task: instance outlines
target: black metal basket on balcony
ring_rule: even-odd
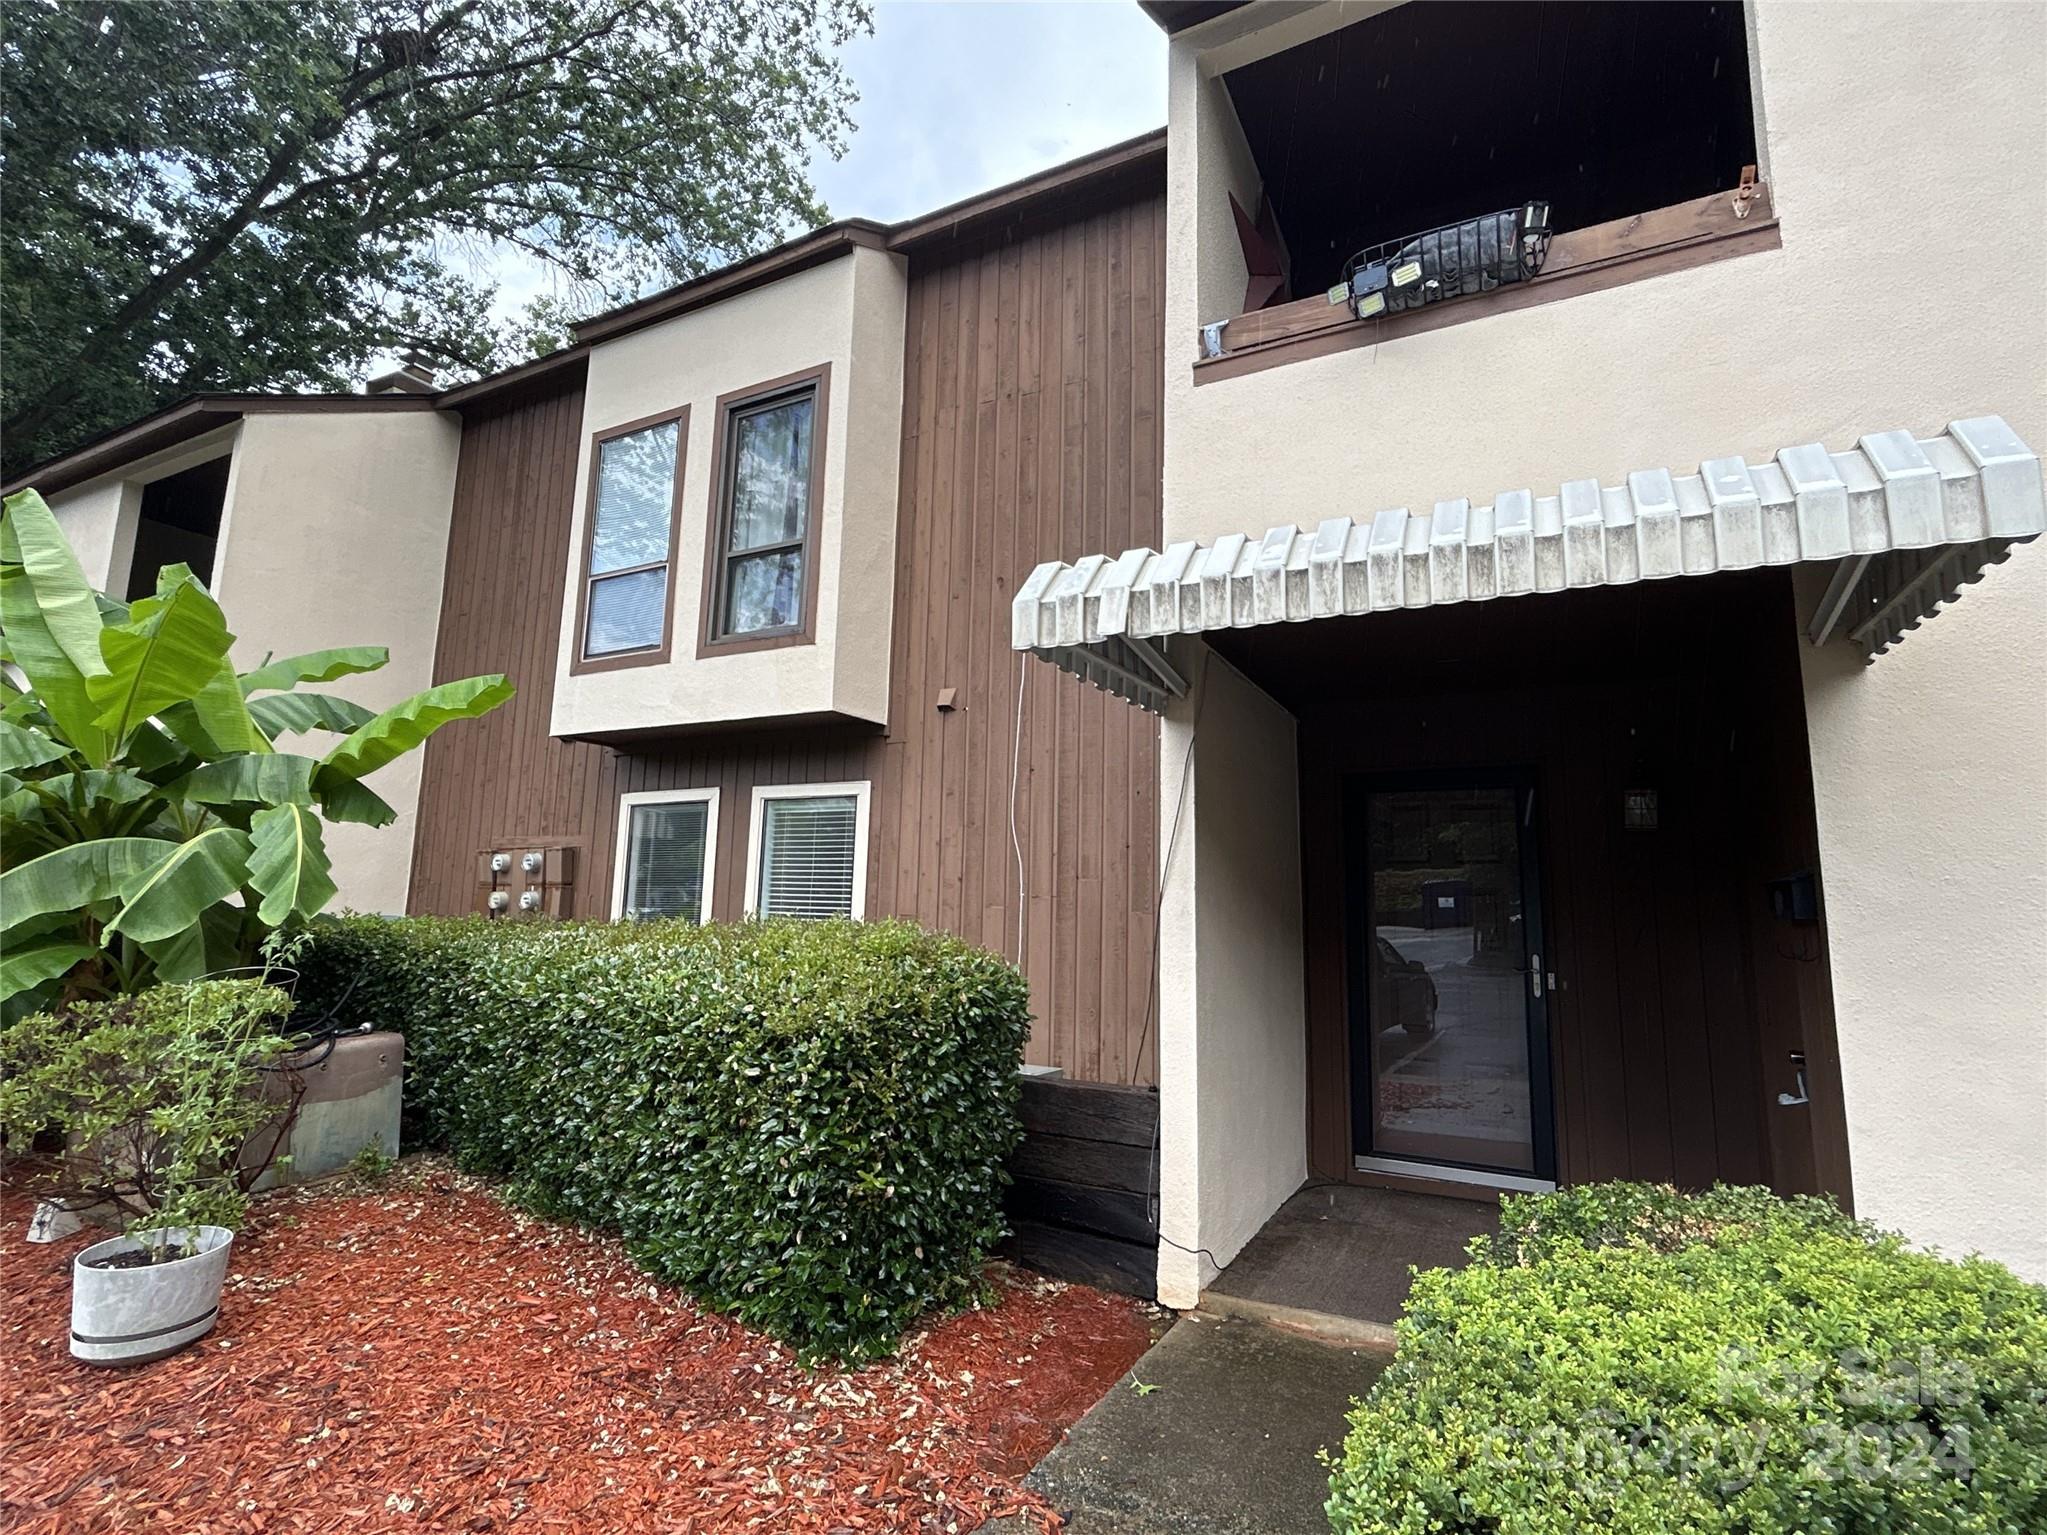
[[[1533,278],[1540,270],[1552,239],[1549,203],[1537,201],[1364,248],[1344,264],[1342,285],[1330,292],[1331,302],[1345,302],[1359,319],[1410,310]]]

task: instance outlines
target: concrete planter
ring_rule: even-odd
[[[233,1234],[222,1227],[202,1226],[150,1235],[178,1243],[190,1242],[195,1249],[191,1256],[138,1268],[101,1268],[88,1266],[94,1261],[143,1248],[144,1242],[125,1236],[89,1246],[75,1257],[70,1352],[84,1362],[102,1365],[137,1364],[165,1357],[205,1335],[215,1325]]]

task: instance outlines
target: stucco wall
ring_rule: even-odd
[[[383,670],[320,686],[378,711],[431,684],[460,432],[459,421],[439,412],[252,414],[242,424],[227,488],[214,590],[237,637],[232,657],[244,669],[266,657],[352,644],[385,644],[392,658]],[[340,892],[336,904],[366,911],[404,912],[417,810],[420,756],[413,752],[365,780],[399,812],[390,827],[330,826],[326,838]],[[304,742],[309,755],[326,751],[335,738],[323,735]]]
[[[124,586],[130,565],[142,486],[127,479],[107,478],[74,487],[46,499],[70,543],[88,581],[98,590],[108,591],[111,586]]]
[[[831,712],[879,722],[886,720],[901,409],[906,280],[900,258],[860,247],[849,255],[598,346],[590,357],[552,723],[555,735],[573,735]],[[718,397],[823,363],[831,364],[817,558],[816,643],[697,657],[703,577],[712,512],[712,465]],[[581,574],[592,432],[682,407],[690,406],[675,567],[671,575],[671,656],[667,663],[574,674],[576,600]]]
[[[124,466],[118,472],[88,480],[45,498],[70,542],[87,579],[99,590],[124,595],[131,568],[143,488],[147,484],[232,451],[238,428],[230,426]]]
[[[1844,448],[1862,431],[1905,426],[1928,434],[1956,417],[2000,412],[2032,443],[2047,441],[2047,246],[2037,235],[2047,224],[2047,7],[1760,3],[1752,21],[1782,248],[1195,387],[1191,368],[1200,324],[1235,312],[1243,279],[1214,247],[1228,219],[1225,191],[1243,182],[1226,95],[1185,40],[1171,48],[1165,537],[1201,538],[1468,495],[1479,505],[1516,486],[1552,493],[1563,480],[1662,465],[1689,472],[1704,458],[1819,440]],[[1915,268],[1898,222],[1907,188],[1940,186],[1939,208],[1923,210],[1939,269]]]
[[[1804,675],[1841,1066],[1858,1213],[1955,1252],[1979,1249],[2047,1283],[2047,549],[2030,548],[1990,572],[1957,603],[1865,669],[1852,646],[1804,647]],[[1808,611],[1822,583],[1814,578],[1802,594]]]
[[[1228,317],[1241,297],[1211,235],[1215,209],[1244,177],[1211,55],[1222,21],[1171,45],[1164,534],[1173,541],[1413,506],[1595,476],[1611,485],[1627,472],[1820,440],[1839,449],[1867,431],[1903,426],[1928,435],[1959,416],[2000,413],[2037,449],[2047,442],[2047,9],[2036,5],[1802,4],[1760,0],[1749,12],[1764,161],[1781,224],[1782,248],[1196,387],[1191,370],[1200,322]],[[1807,657],[1807,690],[1855,1185],[1862,1208],[1924,1240],[1997,1253],[2040,1277],[2047,1268],[2047,779],[2042,698],[2047,695],[2047,549],[2029,547],[1873,669],[1848,650]],[[1258,55],[1255,27],[1240,20],[1224,46],[1228,64]],[[1288,43],[1319,23],[1289,14]]]
[[[1178,701],[1163,725],[1160,842],[1165,861],[1160,959],[1161,1234],[1158,1280],[1161,1303],[1186,1308],[1306,1177],[1306,1046],[1295,722],[1288,712],[1211,652],[1188,699]]]

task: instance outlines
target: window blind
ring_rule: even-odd
[[[628,865],[623,916],[630,920],[679,916],[695,922],[701,918],[708,806],[703,800],[633,806],[628,845]]]
[[[849,917],[853,906],[857,825],[856,799],[851,796],[769,799],[763,804],[763,839],[757,905],[760,915],[814,918]]]

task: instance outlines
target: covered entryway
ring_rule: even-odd
[[[1580,593],[1560,602],[1451,607],[1219,635],[1215,651],[1297,719],[1306,986],[1309,1167],[1314,1176],[1486,1191],[1625,1177],[1703,1186],[1719,1180],[1849,1196],[1790,576],[1778,570]]]
[[[1160,806],[1161,1299],[1190,1305],[1306,1182],[1485,1201],[1501,1191],[1620,1177],[1852,1194],[1802,666],[1807,644],[1851,642],[1871,657],[1896,644],[2043,523],[2038,462],[1999,420],[1984,417],[1931,439],[1881,432],[1840,454],[1809,444],[1760,465],[1713,459],[1691,476],[1639,470],[1618,487],[1574,480],[1554,496],[1503,492],[1491,507],[1444,501],[1426,515],[1401,510],[1039,569],[1015,602],[1016,643],[1164,717]]]

